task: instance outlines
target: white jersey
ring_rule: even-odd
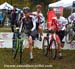
[[[35,17],[36,23],[42,23],[40,24],[45,23],[45,19],[42,13],[40,12],[41,13],[33,12],[32,13]]]
[[[64,30],[65,29],[65,25],[68,24],[68,20],[62,16],[60,16],[58,20],[59,24],[59,30]]]
[[[72,23],[75,19],[75,13],[72,13],[68,18],[69,22]]]

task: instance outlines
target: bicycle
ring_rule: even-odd
[[[51,41],[50,39],[50,35],[53,34],[54,34],[55,37],[55,33],[51,31],[48,31],[47,35],[44,37],[42,46],[43,50],[43,54],[46,56],[48,56],[48,54],[49,54],[51,58],[56,59],[57,55],[58,45],[56,40],[52,37]]]
[[[17,54],[19,51],[20,55],[20,65],[22,63],[22,59],[23,49],[23,45],[24,35],[20,35],[18,38],[14,39],[13,40],[13,47],[12,47],[13,59],[16,59]]]
[[[68,31],[67,29],[66,41],[68,43],[73,43],[71,42],[75,41],[75,32],[72,27],[73,27],[73,24],[68,24],[67,27]]]

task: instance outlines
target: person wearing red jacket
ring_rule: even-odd
[[[47,24],[48,30],[54,32],[52,33],[51,34],[51,39],[54,38],[58,44],[58,50],[59,58],[63,57],[62,56],[61,51],[61,43],[60,39],[58,35],[59,27],[59,23],[57,17],[55,13],[52,9],[52,8],[48,11],[47,16]]]

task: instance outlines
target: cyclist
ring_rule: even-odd
[[[75,33],[75,13],[73,13],[68,17],[69,23],[71,23],[72,27],[71,27]]]
[[[19,32],[25,32],[27,34],[28,38],[29,47],[30,55],[30,60],[33,60],[33,54],[32,54],[34,42],[35,38],[37,34],[36,28],[36,24],[34,18],[30,16],[30,8],[28,7],[24,7],[23,9],[24,15],[21,21],[22,21],[21,26]]]
[[[55,12],[51,10],[53,10],[53,8],[50,8],[49,11],[51,11],[52,14],[51,15],[52,17],[50,17],[51,20],[48,19],[48,22],[47,25],[49,25],[48,28],[49,31],[52,31],[51,36],[50,37],[51,39],[54,38],[56,42],[57,41],[58,44],[58,56],[59,58],[62,58],[62,53],[61,53],[61,42],[59,37],[57,33],[58,32],[59,28],[58,28],[59,23],[57,18]],[[50,15],[48,17],[49,17]],[[49,14],[49,13],[48,13]],[[50,24],[49,24],[50,23]]]
[[[65,38],[64,40],[65,35],[66,31],[65,33],[66,29],[66,25],[68,24],[68,20],[64,17],[60,15],[60,11],[58,10],[56,14],[57,15],[57,19],[59,24],[58,28],[59,26],[59,29],[58,34],[60,38],[62,47],[64,47],[64,46]]]
[[[45,19],[41,11],[42,11],[42,5],[38,4],[37,6],[36,4],[36,11],[35,12],[31,12],[33,13],[31,14],[35,16],[36,24],[36,29],[38,30],[39,34],[37,36],[38,38],[40,33],[40,42],[42,39],[41,35],[42,37],[43,33],[42,35],[43,29],[43,24],[45,23]]]

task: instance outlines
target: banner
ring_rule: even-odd
[[[12,48],[12,41],[13,33],[7,32],[1,32],[0,35],[0,48]]]
[[[13,33],[8,32],[4,33],[6,32],[2,32],[1,34],[0,32],[0,48],[12,48],[13,44],[12,41]],[[34,41],[35,45],[34,43],[34,48],[37,48],[42,49],[43,38],[47,35],[44,33],[42,37],[42,41],[36,40]],[[64,48],[61,49],[64,49],[75,50],[75,42],[74,42],[70,44],[68,44],[65,40],[65,43]],[[28,40],[26,38],[23,43],[23,48],[28,48]]]

